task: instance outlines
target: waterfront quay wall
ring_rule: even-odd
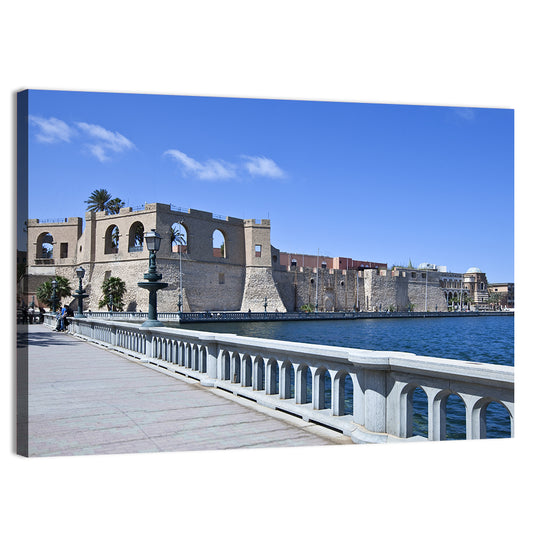
[[[511,436],[514,436],[514,369],[507,366],[459,361],[400,352],[364,350],[245,337],[172,328],[144,328],[138,324],[105,320],[72,318],[69,325],[69,333],[118,351],[137,360],[192,378],[203,385],[223,389],[236,395],[309,421],[329,427],[348,435],[357,443],[400,442],[413,436],[413,392],[419,387],[427,396],[428,440],[446,440],[446,401],[450,395],[457,394],[465,404],[467,440],[486,437],[486,408],[492,402],[498,402],[507,409],[511,423]],[[331,384],[331,402],[326,403],[326,380]],[[54,315],[46,314],[46,324],[53,326]],[[345,406],[351,403],[353,407],[349,412]],[[347,398],[347,391],[352,389],[351,398]],[[351,387],[347,387],[347,380],[351,380]]]
[[[288,312],[284,313],[276,312],[205,312],[193,313],[159,312],[158,317],[161,321],[184,323],[217,322],[252,322],[275,321],[298,321],[331,320],[385,319],[412,318],[474,317],[485,316],[514,316],[514,311],[485,311],[427,312],[364,312]],[[148,312],[119,312],[100,311],[88,313],[89,318],[101,318],[116,320],[143,321],[148,318]]]

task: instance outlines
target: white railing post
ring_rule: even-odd
[[[330,370],[331,384],[331,402],[332,412],[333,416],[340,416],[344,415],[345,387],[345,383],[344,374],[334,370]]]
[[[296,404],[303,404],[307,403],[307,365],[297,364],[295,367],[295,400]]]
[[[290,373],[291,363],[289,362],[278,361],[279,388],[280,399],[286,399],[290,398]]]
[[[318,368],[316,367],[310,367],[312,378],[312,408],[316,410],[320,410],[325,408],[325,384],[324,371],[317,372]]]
[[[386,372],[381,370],[371,370],[367,369],[365,372],[365,393],[364,397],[365,413],[365,428],[370,431],[374,432],[383,433],[386,431]]]
[[[353,386],[353,419],[355,423],[364,426],[365,424],[365,403],[364,380],[364,369],[359,369],[354,372],[353,371],[349,374],[352,380]]]
[[[428,393],[428,440],[439,441],[446,439],[446,406],[447,396],[443,395],[441,391],[436,391],[430,390]]]
[[[263,390],[263,381],[265,368],[265,364],[263,359],[259,356],[252,356],[252,390]]]
[[[210,343],[206,343],[207,357],[207,374],[209,378],[217,379],[217,372],[218,347],[216,343],[208,342]]]
[[[275,394],[276,383],[275,382],[275,369],[277,365],[277,361],[275,361],[268,359],[264,365],[265,371],[265,393],[269,395]]]

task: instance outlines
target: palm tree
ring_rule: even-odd
[[[182,248],[177,248],[183,250],[183,245],[185,244],[184,233],[182,232],[182,228],[181,224],[173,224],[170,229],[170,237],[171,247],[178,245]]]
[[[122,311],[124,307],[123,297],[126,290],[126,283],[118,277],[110,277],[102,283],[102,297],[98,303],[99,308],[105,307],[110,308],[110,295],[112,296],[113,304],[111,311]]]
[[[144,228],[142,224],[137,222],[134,226],[134,238],[133,245],[136,246],[142,246],[144,237]]]
[[[36,288],[36,296],[38,301],[43,304],[47,306],[50,302],[52,295],[52,287],[51,280],[47,280]],[[57,283],[56,295],[60,300],[71,295],[72,290],[69,283],[68,279],[61,276],[54,276]]]
[[[107,214],[118,214],[121,208],[125,206],[125,203],[119,198],[115,198],[107,202],[106,210],[105,208]]]
[[[112,198],[109,192],[105,189],[97,189],[91,193],[88,200],[84,202],[88,204],[88,209],[90,212],[107,211],[108,205]]]

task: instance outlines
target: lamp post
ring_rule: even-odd
[[[52,295],[50,300],[52,307],[52,312],[56,312],[57,305],[58,301],[57,292],[57,287],[58,283],[56,279],[51,280],[52,291]]]
[[[178,239],[179,261],[179,287],[178,310],[181,315],[183,303],[182,292],[183,288],[182,285],[182,249],[184,242],[181,232],[178,235]],[[179,220],[179,224],[183,227],[183,220]]]
[[[264,300],[264,304],[262,305],[264,305],[265,313],[266,315],[267,309],[267,297],[265,296]]]
[[[142,276],[148,281],[138,282],[138,286],[149,291],[149,302],[148,319],[140,327],[159,327],[164,325],[157,318],[157,290],[165,288],[168,284],[160,281],[163,275],[157,273],[156,264],[156,254],[160,247],[161,237],[153,228],[151,231],[145,233],[144,238],[148,249],[150,253],[149,258],[149,271]]]
[[[428,271],[426,268],[425,290],[425,312],[429,311],[428,310]]]
[[[109,300],[110,314],[112,317],[113,311],[113,295],[110,289],[109,294]]]
[[[85,315],[83,313],[83,298],[89,297],[88,296],[85,291],[82,287],[82,280],[85,274],[85,270],[80,265],[75,271],[79,281],[79,288],[75,293],[74,297],[78,299],[78,308],[77,312],[74,316],[77,318],[85,318]]]
[[[315,308],[315,313],[319,312],[318,311],[318,295],[319,275],[319,250],[318,248],[317,257],[317,272],[316,289]]]

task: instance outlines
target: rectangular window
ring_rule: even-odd
[[[255,245],[255,257],[261,257],[261,252],[262,246],[260,245]]]
[[[60,246],[60,258],[67,258],[68,256],[68,243],[61,243]]]
[[[225,282],[225,274],[223,273],[219,273],[219,284],[224,284]]]

